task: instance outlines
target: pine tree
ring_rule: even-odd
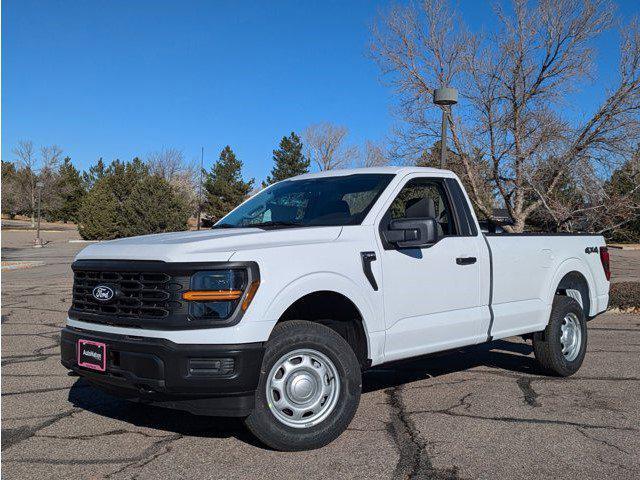
[[[183,197],[164,179],[156,175],[150,175],[147,167],[139,158],[135,158],[127,163],[116,160],[103,170],[102,174],[84,198],[79,213],[79,232],[83,238],[103,240],[129,236],[172,231],[185,230],[190,212],[188,204]]]
[[[113,192],[119,202],[123,203],[128,197],[137,183],[149,175],[149,171],[148,166],[143,163],[138,157],[134,157],[130,162],[124,162],[117,159],[113,161],[104,171],[104,176],[111,178]]]
[[[99,180],[105,175],[105,171],[106,169],[102,158],[99,158],[98,162],[94,165],[90,167],[89,171],[83,173],[83,180],[84,186],[87,191],[91,189],[95,184]]]
[[[96,181],[83,200],[79,213],[79,219],[78,226],[79,232],[83,239],[94,240],[108,240],[117,238],[122,236],[121,210],[121,206],[113,194],[111,177],[103,176],[100,180]]]
[[[101,240],[110,239],[131,235],[132,226],[130,224],[137,219],[127,218],[124,205],[131,196],[137,184],[148,177],[148,168],[137,158],[128,163],[115,160],[105,169],[103,164],[101,169],[93,171],[99,173],[100,178],[95,182],[84,198],[79,213],[79,231],[81,236],[86,239],[97,239]]]
[[[16,168],[14,163],[1,160],[1,187],[2,191],[1,202],[1,209],[3,214],[7,214],[12,218],[17,213],[19,201],[18,196],[17,173]]]
[[[228,145],[221,151],[219,159],[213,166],[210,172],[205,172],[206,178],[204,183],[205,195],[205,210],[211,217],[216,222],[243,201],[251,191],[254,181],[252,178],[248,183],[243,180],[241,171],[243,163],[236,156],[230,147]]]
[[[66,222],[71,221],[76,222],[78,219],[78,214],[82,200],[86,192],[83,185],[83,180],[79,172],[71,162],[70,156],[65,158],[58,171],[56,194],[58,198],[56,203],[57,207],[51,213],[52,218]]]
[[[273,156],[274,166],[271,171],[271,175],[263,183],[263,187],[288,178],[308,172],[310,163],[303,153],[303,145],[299,137],[292,131],[289,137],[283,137],[281,141],[278,149],[273,151]]]
[[[179,194],[169,182],[158,175],[150,175],[137,182],[123,205],[123,215],[127,220],[124,230],[124,236],[142,235],[170,231],[182,231],[187,229],[187,222],[191,212],[189,204],[185,197]]]

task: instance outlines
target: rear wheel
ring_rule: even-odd
[[[536,332],[533,337],[534,356],[546,372],[559,376],[569,376],[577,372],[583,361],[586,352],[587,340],[587,327],[583,309],[577,301],[569,297],[557,295],[554,300],[549,323],[543,332]]]
[[[312,449],[324,446],[339,436],[347,427],[354,415],[359,402],[361,390],[361,375],[359,363],[349,344],[336,332],[322,325],[306,321],[288,321],[276,326],[267,344],[255,400],[255,409],[246,420],[246,425],[257,438],[274,449],[287,451]]]

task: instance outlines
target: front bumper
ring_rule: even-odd
[[[92,384],[112,394],[131,400],[169,408],[184,410],[197,414],[223,416],[247,416],[254,407],[254,394],[258,381],[265,346],[261,343],[229,345],[177,344],[164,339],[140,337],[93,332],[66,326],[61,333],[61,361],[64,366],[85,378]],[[106,369],[104,373],[90,370],[78,366],[76,349],[79,339],[105,343],[107,350]]]

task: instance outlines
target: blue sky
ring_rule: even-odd
[[[271,168],[271,152],[285,133],[300,132],[311,123],[329,121],[349,127],[351,143],[385,139],[396,121],[392,112],[394,93],[381,83],[378,68],[366,55],[370,27],[378,11],[390,3],[382,1],[208,1],[114,0],[108,1],[2,0],[2,160],[13,160],[11,150],[18,140],[31,139],[37,145],[57,143],[79,168],[86,168],[99,158],[128,160],[168,146],[182,149],[189,160],[199,158],[201,145],[205,148],[205,165],[211,165],[224,145],[231,145],[245,165],[245,176],[263,180]],[[609,32],[598,45],[598,81],[584,87],[571,108],[576,115],[591,109],[603,92],[602,80],[614,76],[617,36]],[[459,0],[458,5],[471,28],[490,27],[493,17],[488,3],[472,0]],[[623,17],[640,14],[639,0],[618,1]]]

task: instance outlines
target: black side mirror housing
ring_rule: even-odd
[[[413,218],[392,220],[389,224],[388,229],[384,233],[386,241],[398,248],[421,248],[429,246],[437,242],[438,238],[438,225],[436,220],[430,216],[423,218]]]

